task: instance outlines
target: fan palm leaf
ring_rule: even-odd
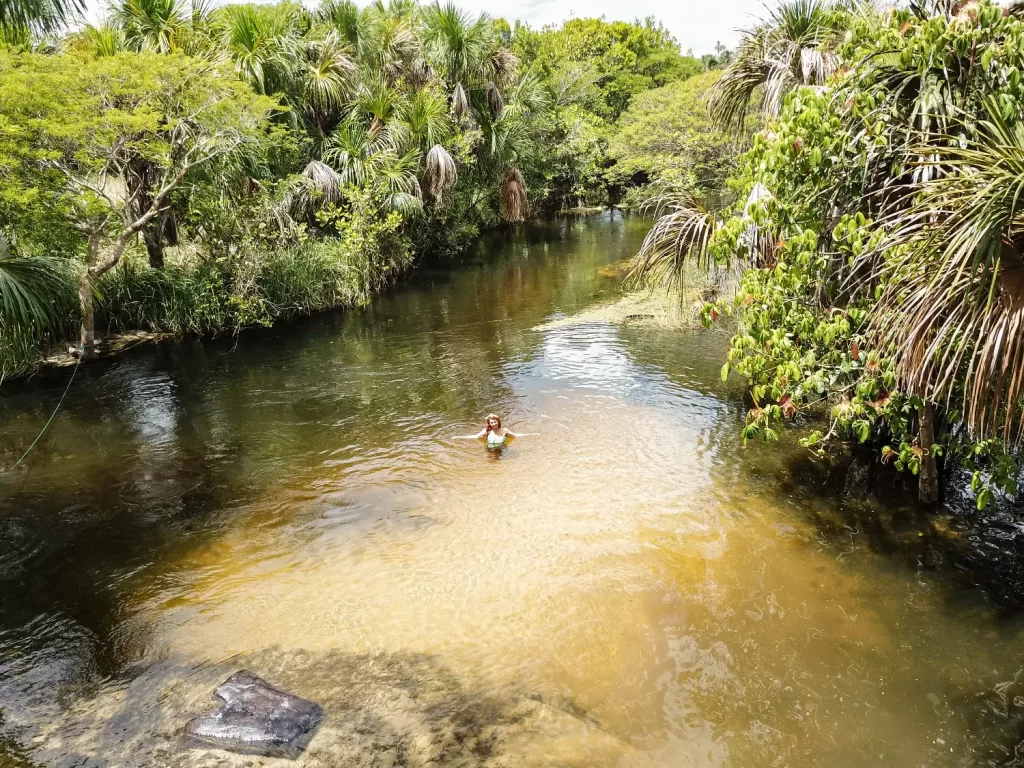
[[[485,13],[474,18],[451,3],[434,2],[423,11],[423,39],[428,58],[451,86],[481,78],[495,48],[495,42],[489,18]]]
[[[180,32],[187,24],[188,15],[181,0],[123,0],[114,10],[114,18],[123,31],[127,44],[134,50],[144,50],[162,53],[171,53],[177,49],[177,38]]]
[[[829,0],[787,0],[771,11],[760,25],[745,34],[731,62],[711,92],[709,97],[711,114],[719,124],[729,127],[741,127],[753,99],[760,93],[760,110],[766,117],[778,116],[786,95],[800,85],[822,85],[835,71],[839,62],[835,51],[850,16]]]
[[[645,212],[655,215],[657,219],[630,263],[628,277],[632,283],[650,285],[663,285],[682,296],[688,266],[692,263],[703,269],[710,269],[713,262],[708,249],[711,238],[719,225],[714,213],[708,211],[687,192],[666,191],[652,200],[645,208]]]
[[[929,146],[930,164],[941,166],[946,174],[908,189],[904,205],[888,218],[889,234],[880,247],[863,259],[873,260],[871,276],[880,279],[884,288],[870,329],[880,345],[891,353],[903,385],[914,394],[961,411],[970,434],[980,437],[998,436],[1008,443],[1019,445],[1024,434],[1024,255],[1024,140],[1001,116],[999,104],[991,100],[974,142],[962,148],[952,136],[944,147]],[[912,154],[921,154],[925,148],[913,148]]]
[[[55,307],[60,306],[60,297],[66,292],[67,270],[66,263],[54,258],[42,257],[26,257],[17,255],[10,240],[4,233],[0,232],[0,332],[4,328],[31,328],[39,331],[57,326],[63,320],[56,313]]]
[[[311,160],[304,169],[302,175],[307,180],[319,199],[327,203],[335,203],[341,199],[344,181],[343,177],[327,164],[316,160]]]
[[[7,33],[28,29],[44,32],[54,32],[76,19],[85,9],[85,3],[81,0],[0,0],[0,29]]]
[[[352,92],[357,74],[356,67],[350,55],[350,48],[345,44],[337,33],[332,30],[322,39],[308,42],[305,47],[304,65],[302,72],[302,91],[304,105],[316,116],[321,117],[340,110]]]

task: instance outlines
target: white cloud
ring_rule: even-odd
[[[508,0],[499,3],[494,0],[454,0],[458,6],[475,13],[484,12],[496,17],[500,16],[511,22],[517,19],[537,28],[547,24],[557,24],[574,17],[605,17],[609,20],[631,21],[652,16],[664,24],[678,41],[683,52],[690,50],[696,55],[712,52],[717,41],[731,48],[739,41],[738,29],[750,27],[764,11],[763,0],[686,0],[682,2],[666,2],[662,0],[543,0]],[[89,21],[97,22],[103,15],[108,0],[87,0]],[[305,0],[310,5],[316,5],[315,0]],[[369,0],[356,0],[364,5]]]

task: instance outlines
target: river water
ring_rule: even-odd
[[[221,341],[168,343],[80,370],[58,417],[25,464],[0,489],[0,766],[691,766],[1018,766],[1024,704],[1024,625],[939,548],[920,544],[935,537],[936,522],[874,501],[853,510],[855,491],[790,448],[741,447],[742,385],[718,377],[728,337],[724,331],[684,333],[595,324],[542,324],[616,295],[616,263],[634,252],[647,226],[640,220],[611,215],[530,227],[501,241],[485,241],[463,269],[427,276],[365,308]],[[327,720],[296,764],[186,747],[180,734],[185,721],[209,708],[212,688],[240,667],[326,706]],[[64,377],[0,398],[0,465],[9,466],[36,434],[63,392]],[[537,432],[498,454],[451,436],[476,431],[490,410],[515,431]]]

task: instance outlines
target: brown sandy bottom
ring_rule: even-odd
[[[596,760],[633,751],[624,742],[603,730],[599,721],[568,698],[548,697],[513,686],[491,691],[473,690],[433,655],[406,653],[353,654],[337,651],[322,653],[273,650],[192,669],[168,661],[155,664],[123,688],[107,690],[79,711],[73,706],[66,714],[77,722],[74,731],[52,732],[43,726],[33,740],[47,745],[33,757],[47,766],[190,766],[197,768],[248,766],[285,766],[323,768],[346,765],[374,768],[436,766],[590,765]],[[275,685],[323,704],[328,713],[305,753],[295,760],[254,756],[192,746],[182,732],[189,717],[217,706],[209,697],[217,684],[239,668],[251,669]],[[63,739],[75,742],[66,751]],[[529,746],[544,743],[544,750]]]

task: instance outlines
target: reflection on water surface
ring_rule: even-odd
[[[189,716],[207,708],[211,688],[240,666],[328,707],[328,719],[299,765],[675,766],[1015,766],[1024,695],[1022,628],[946,568],[916,559],[917,545],[886,551],[844,511],[846,503],[790,452],[738,446],[743,393],[718,377],[726,336],[623,329],[597,324],[529,330],[549,318],[615,295],[616,273],[600,269],[636,250],[645,223],[617,215],[537,227],[481,247],[479,263],[416,283],[361,310],[219,342],[172,344],[81,371],[60,417],[0,501],[0,765],[250,765],[253,758],[183,748],[178,734]],[[61,392],[58,383],[0,399],[0,457],[12,456],[35,435]],[[516,431],[535,432],[496,456],[450,436],[472,430],[493,409]],[[910,518],[900,536],[924,534]]]

